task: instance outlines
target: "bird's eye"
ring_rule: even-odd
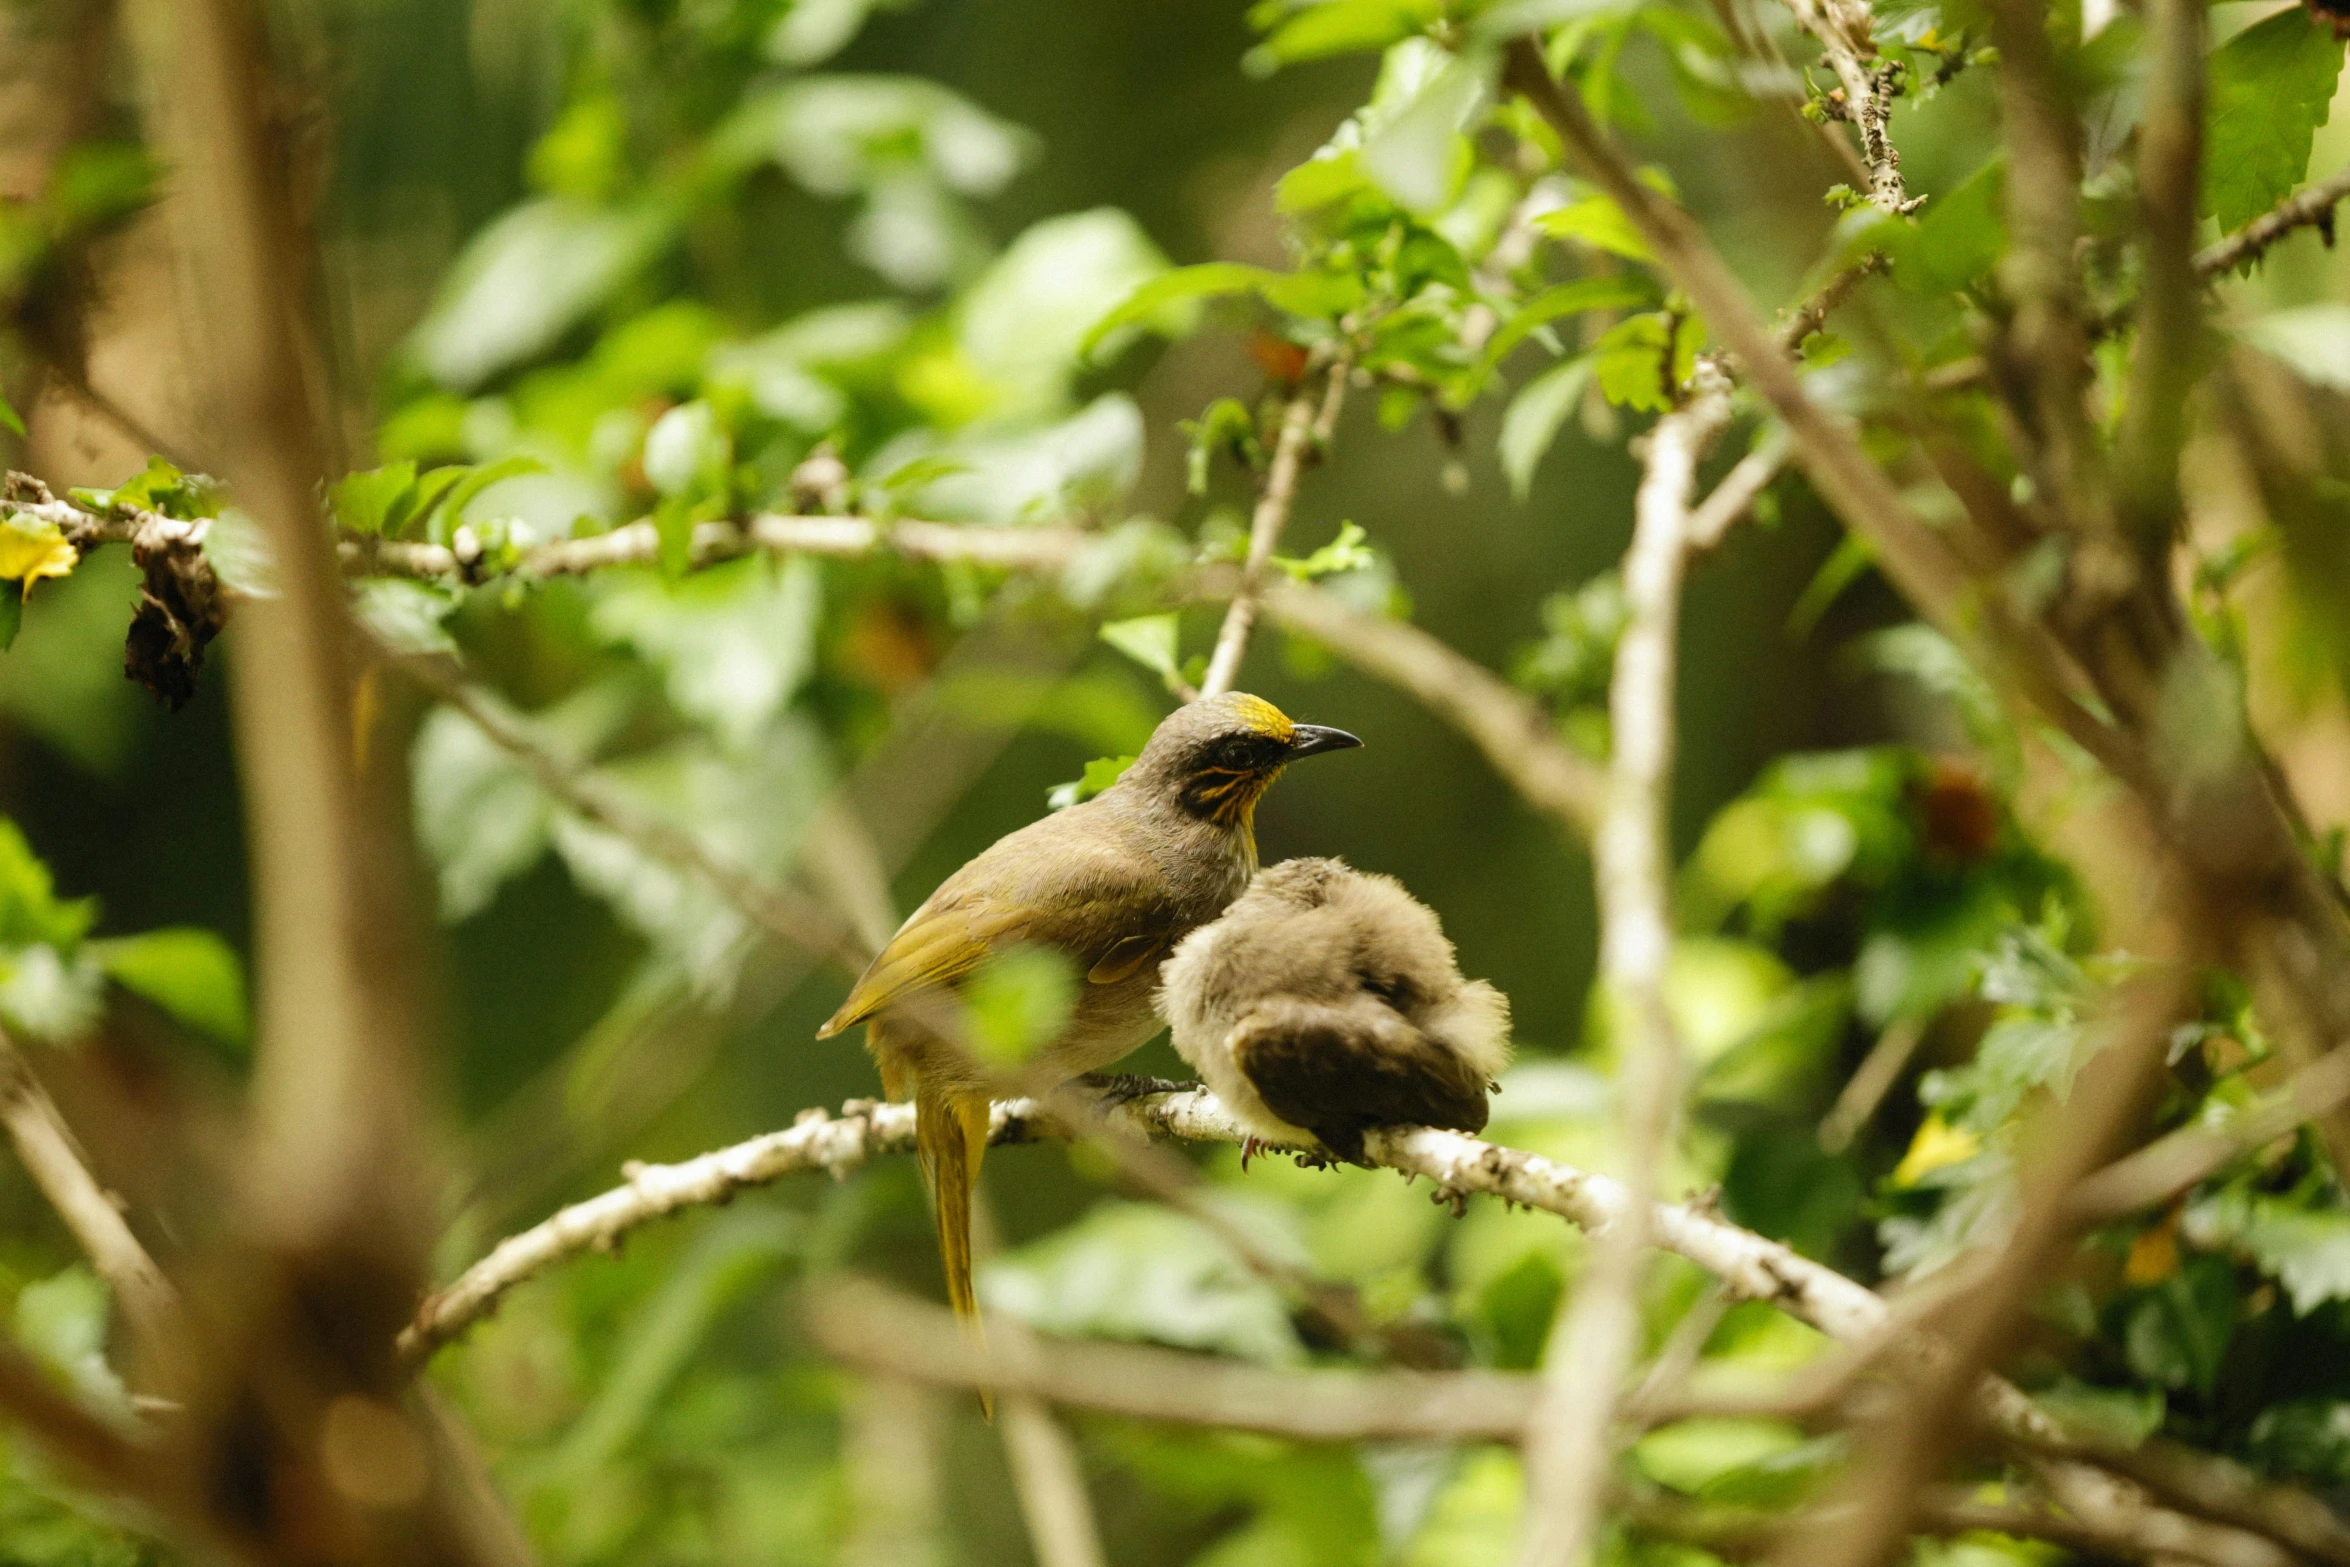
[[[1214,753],[1215,765],[1236,770],[1246,770],[1254,765],[1254,747],[1246,737],[1235,736],[1227,738],[1219,743]]]

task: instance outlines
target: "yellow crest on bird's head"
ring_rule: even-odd
[[[1267,700],[1245,693],[1231,693],[1219,700],[1228,703],[1236,717],[1247,727],[1258,733],[1287,744],[1292,738],[1296,727],[1292,720]]]

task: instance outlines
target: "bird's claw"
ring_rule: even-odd
[[[1135,1074],[1096,1074],[1083,1075],[1078,1081],[1095,1096],[1103,1109],[1115,1108],[1145,1097],[1190,1091],[1199,1087],[1199,1083]]]

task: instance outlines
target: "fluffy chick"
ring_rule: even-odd
[[[1509,1010],[1506,998],[1489,983],[1464,979],[1436,915],[1389,876],[1360,873],[1337,859],[1309,857],[1267,867],[1224,915],[1183,939],[1163,968],[1159,1004],[1178,1051],[1238,1119],[1263,1141],[1320,1144],[1344,1159],[1361,1164],[1365,1129],[1406,1123],[1477,1132],[1487,1124],[1487,1091],[1508,1060]]]

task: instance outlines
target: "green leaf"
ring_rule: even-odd
[[[547,465],[535,456],[515,454],[491,463],[475,466],[465,471],[449,492],[445,504],[446,514],[452,526],[463,521],[469,503],[492,485],[509,478],[547,472]]]
[[[783,561],[760,557],[729,561],[672,580],[634,572],[602,584],[589,621],[594,632],[608,642],[629,647],[662,673],[665,695],[678,713],[705,724],[730,747],[743,748],[774,722],[813,670],[821,611],[822,571],[812,559],[797,555]]]
[[[1100,627],[1098,634],[1101,640],[1148,669],[1165,676],[1174,675],[1179,667],[1180,614],[1168,613],[1108,623]]]
[[[408,342],[424,372],[448,388],[468,391],[501,372],[540,355],[599,308],[667,248],[676,233],[676,216],[656,204],[615,211],[557,197],[515,206],[475,236],[449,272],[436,301]]]
[[[1491,1278],[1477,1297],[1477,1316],[1492,1342],[1492,1365],[1503,1370],[1531,1370],[1539,1366],[1564,1290],[1564,1280],[1557,1260],[1545,1250],[1530,1250],[1516,1263]]]
[[[383,530],[386,537],[396,538],[412,536],[439,510],[445,497],[473,471],[471,465],[448,465],[425,472],[412,487],[393,499],[385,514]]]
[[[2326,123],[2344,58],[2344,43],[2303,7],[2289,7],[2236,35],[2209,56],[2201,208],[2225,230],[2235,230],[2280,202],[2305,177],[2315,130]]]
[[[107,976],[123,988],[151,1002],[183,1025],[225,1046],[241,1050],[249,1044],[250,1022],[244,971],[240,956],[216,932],[196,927],[174,927],[128,937],[92,942],[90,950]]]
[[[1015,1068],[1060,1035],[1073,1015],[1081,981],[1071,957],[1057,948],[1024,943],[990,955],[961,987],[973,1052],[991,1066]]]
[[[1118,781],[1137,759],[1132,754],[1096,759],[1088,763],[1080,779],[1055,786],[1048,791],[1047,799],[1048,807],[1055,811],[1069,808],[1099,794]]]
[[[1254,468],[1263,458],[1256,419],[1251,410],[1237,399],[1224,396],[1208,406],[1197,420],[1185,421],[1181,427],[1189,438],[1187,453],[1187,487],[1192,496],[1204,496],[1208,490],[1212,460],[1218,449],[1231,448],[1245,465]]]
[[[1105,1201],[1076,1223],[986,1265],[979,1277],[982,1302],[1047,1333],[1152,1342],[1292,1365],[1305,1357],[1279,1293],[1200,1222],[1158,1205]],[[1294,1239],[1276,1231],[1259,1239],[1277,1251],[1299,1251]],[[1234,1216],[1244,1222],[1257,1216],[1252,1208]]]
[[[1308,582],[1321,577],[1371,568],[1378,564],[1378,555],[1365,544],[1365,532],[1353,521],[1345,521],[1335,538],[1301,559],[1274,555],[1271,562],[1299,582]]]
[[[1914,291],[1946,294],[1963,290],[1988,275],[2005,247],[2005,158],[1994,157],[1972,175],[1933,200],[1914,227],[1896,222],[1876,225],[1871,232],[1891,246],[1895,255],[1894,277],[1897,283]]]
[[[1645,239],[1611,198],[1596,193],[1540,216],[1534,223],[1542,232],[1637,262],[1649,262],[1655,258]]]
[[[2141,1296],[2131,1307],[2124,1326],[2124,1348],[2132,1370],[2151,1383],[2175,1389],[2193,1389],[2206,1396],[2212,1391],[2234,1330],[2238,1297],[2233,1264],[2223,1257],[2205,1255],[2187,1258],[2179,1270]]]
[[[2162,1427],[2167,1403],[2159,1391],[2147,1388],[2114,1389],[2095,1387],[2068,1377],[2032,1396],[2034,1402],[2068,1429],[2127,1449],[2139,1446]]]
[[[2250,1448],[2253,1455],[2267,1470],[2336,1486],[2350,1478],[2350,1401],[2328,1398],[2307,1398],[2276,1404],[2261,1412],[2250,1427]]]
[[[17,411],[4,395],[0,395],[0,427],[5,429],[21,438],[27,434],[26,426]]]
[[[395,506],[413,489],[416,479],[416,463],[406,459],[375,469],[351,473],[335,483],[330,493],[331,508],[338,523],[347,530],[364,535],[382,535]]]
[[[1536,469],[1570,414],[1579,404],[1594,372],[1594,361],[1589,355],[1561,362],[1521,389],[1512,399],[1504,415],[1498,443],[1500,461],[1515,496],[1522,501],[1528,494]]]
[[[1677,318],[1660,310],[1629,317],[1603,335],[1593,349],[1594,371],[1603,394],[1616,405],[1644,411],[1663,412],[1672,406],[1672,392],[1685,381],[1694,368],[1695,354],[1703,339],[1703,326],[1693,318]],[[1668,331],[1674,333],[1670,348],[1670,386],[1667,381]]]
[[[14,1316],[15,1338],[37,1358],[63,1375],[84,1401],[113,1418],[129,1419],[133,1411],[127,1390],[105,1358],[112,1295],[106,1284],[85,1268],[78,1265],[25,1285],[18,1295]]]
[[[96,899],[61,900],[56,897],[50,871],[34,854],[16,823],[0,817],[0,948],[39,944],[63,948],[76,947],[97,918]]]
[[[1422,29],[1442,15],[1444,0],[1307,0],[1301,4],[1275,0],[1255,7],[1250,14],[1251,23],[1269,32],[1267,39],[1244,57],[1243,65],[1251,74],[1266,75],[1286,65],[1333,55],[1381,49]]]
[[[24,585],[20,580],[0,581],[0,652],[5,652],[11,648],[21,629],[24,601]]]
[[[963,296],[956,341],[971,367],[998,392],[1002,413],[1052,412],[1066,401],[1074,377],[1097,348],[1112,346],[1116,334],[1097,335],[1098,322],[1115,313],[1144,285],[1168,270],[1168,260],[1133,217],[1117,208],[1104,207],[1043,220],[1018,235]]]
[[[1197,305],[1207,300],[1261,292],[1284,276],[1265,268],[1230,262],[1212,262],[1172,269],[1144,281],[1091,327],[1079,346],[1080,357],[1096,358],[1106,340],[1128,328],[1143,326],[1174,338],[1190,331],[1197,318]]]
[[[2278,1199],[2233,1190],[2194,1205],[2186,1212],[2183,1229],[2200,1245],[2232,1245],[2249,1254],[2259,1267],[2283,1284],[2297,1314],[2306,1314],[2328,1301],[2350,1299],[2350,1211],[2308,1208]]]
[[[1480,361],[1480,378],[1494,371],[1520,343],[1539,328],[1563,317],[1595,310],[1653,306],[1657,301],[1655,286],[1644,274],[1619,273],[1578,279],[1543,290],[1516,309],[1487,344]]]

